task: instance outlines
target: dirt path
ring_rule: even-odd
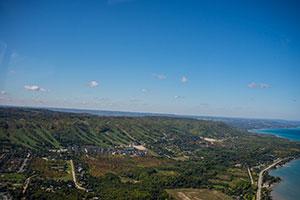
[[[248,166],[247,170],[250,178],[251,184],[252,185],[254,185],[254,181],[250,170]]]
[[[178,192],[178,196],[183,200],[192,200],[182,192]]]
[[[264,169],[259,173],[258,185],[256,186],[258,187],[256,196],[256,200],[261,200],[261,190],[263,182],[263,174],[267,171],[275,166],[284,160],[285,159],[278,159],[275,161],[270,165]]]
[[[30,182],[31,178],[33,178],[33,177],[38,175],[34,175],[29,177],[25,180],[25,185],[24,185],[22,193],[25,194],[26,191]]]
[[[30,153],[28,153],[26,158],[24,160],[22,164],[17,173],[23,173],[24,171],[24,169],[30,157]]]
[[[86,189],[81,186],[79,185],[81,184],[78,184],[76,177],[74,164],[72,159],[71,161],[70,159],[71,168],[72,172],[73,181],[75,185],[75,186],[77,189],[86,191]]]

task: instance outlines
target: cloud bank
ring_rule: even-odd
[[[188,78],[186,76],[182,76],[181,81],[183,83],[187,83],[188,82]]]
[[[264,83],[260,83],[252,82],[248,84],[247,87],[253,89],[267,89],[271,87],[271,85]]]
[[[99,84],[97,81],[93,80],[94,81],[90,81],[88,84],[88,85],[90,88],[94,88],[98,86]]]
[[[166,75],[162,74],[153,74],[154,77],[159,80],[165,80],[167,78]]]
[[[175,95],[174,98],[175,99],[183,99],[184,97],[179,95]]]
[[[24,85],[24,89],[28,91],[40,92],[44,92],[47,90],[37,85]]]

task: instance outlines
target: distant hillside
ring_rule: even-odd
[[[146,143],[151,144],[156,142],[162,138],[187,137],[208,137],[221,138],[233,136],[239,134],[236,130],[223,123],[219,122],[204,121],[193,119],[188,119],[161,117],[102,117],[85,114],[56,112],[47,110],[20,108],[0,108],[0,140],[9,144],[19,145],[31,148],[57,148],[70,145],[96,145],[102,147],[109,147],[119,145],[127,145],[131,143]]]
[[[279,128],[300,127],[300,121],[283,120],[277,119],[259,119],[243,118],[221,117],[206,116],[186,115],[165,114],[157,113],[148,113],[132,112],[110,111],[93,110],[75,109],[52,108],[49,110],[62,112],[79,113],[83,113],[96,115],[101,116],[113,116],[134,117],[157,116],[163,117],[180,118],[187,118],[205,120],[214,121],[218,121],[223,122],[232,126],[243,129],[256,129],[275,128]]]
[[[264,160],[271,160],[275,157],[280,157],[290,155],[298,155],[300,151],[300,144],[277,138],[270,136],[263,136],[249,133],[228,125],[222,122],[192,119],[169,117],[102,117],[88,114],[57,112],[43,109],[14,108],[0,108],[0,140],[1,148],[11,149],[11,147],[18,148],[25,148],[40,152],[58,148],[94,146],[104,149],[124,148],[129,146],[130,144],[141,145],[149,150],[151,154],[171,158],[193,158],[198,159],[204,157],[214,157],[227,158],[227,162],[241,162],[245,163],[256,162],[260,162]]]
[[[240,118],[236,118],[216,117],[198,117],[198,119],[204,120],[219,121],[223,122],[229,125],[239,128],[248,130],[251,129],[258,129],[277,128],[285,128],[298,127],[300,126],[300,122],[298,121],[281,120],[269,119],[254,119]]]

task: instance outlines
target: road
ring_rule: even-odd
[[[30,157],[30,153],[28,153],[26,158],[24,160],[22,164],[17,173],[23,173],[24,171],[24,169]]]
[[[86,189],[84,187],[80,186],[80,185],[77,181],[75,172],[75,168],[74,165],[73,160],[70,160],[71,167],[72,173],[73,181],[75,185],[75,186],[77,189],[86,191]]]
[[[254,183],[254,181],[250,170],[249,167],[247,168],[248,172],[251,182],[252,186]]]
[[[284,160],[285,159],[278,159],[270,165],[264,169],[259,173],[258,183],[257,187],[258,187],[256,196],[256,200],[261,200],[261,190],[263,182],[263,174],[267,171],[275,166]]]
[[[192,200],[182,192],[178,192],[178,197],[182,198],[180,199],[183,200]]]
[[[22,193],[25,194],[26,191],[30,182],[31,178],[33,178],[33,177],[38,175],[34,175],[29,177],[25,180],[25,185],[24,185]]]

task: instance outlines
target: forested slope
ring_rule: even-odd
[[[177,158],[182,156],[193,158],[212,156],[220,157],[220,160],[227,156],[227,161],[248,163],[263,160],[269,160],[274,157],[298,154],[300,148],[299,143],[291,142],[286,140],[268,136],[261,136],[242,131],[220,122],[191,119],[160,117],[102,117],[85,114],[75,114],[50,111],[43,109],[11,108],[0,108],[0,141],[2,147],[6,147],[15,146],[32,150],[45,151],[73,146],[84,146],[88,145],[104,148],[112,148],[126,146],[130,144],[142,144],[155,155]]]

